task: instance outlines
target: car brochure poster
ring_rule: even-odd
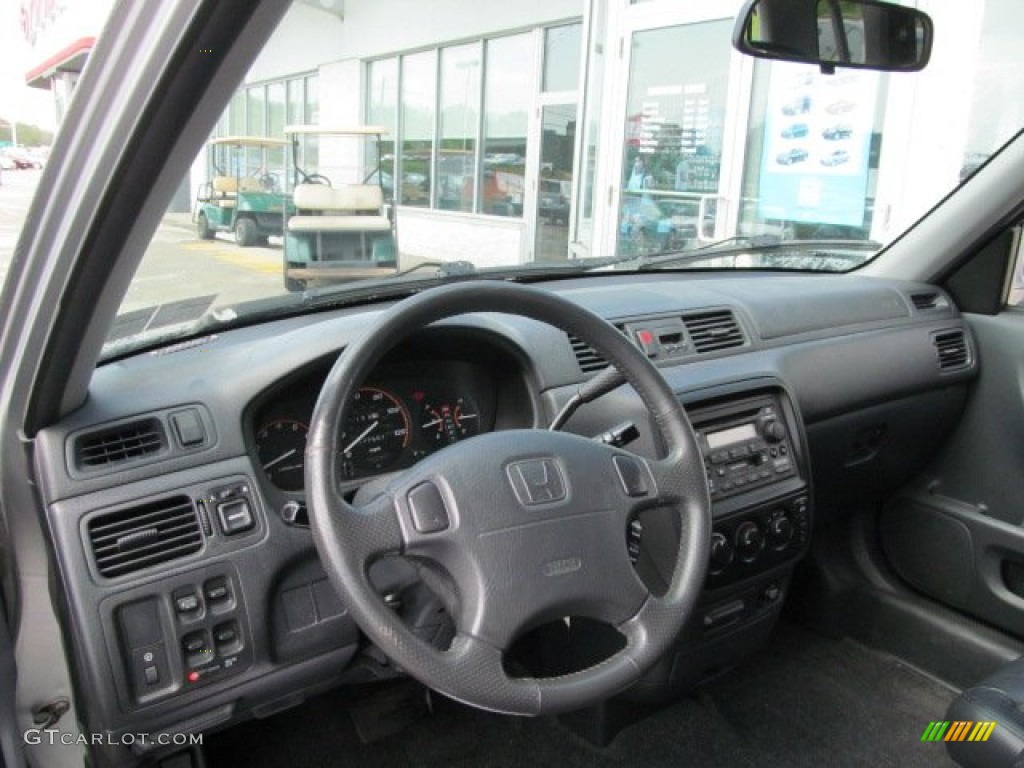
[[[765,117],[759,191],[759,214],[766,219],[860,227],[864,224],[865,196],[868,179],[870,150],[878,88],[878,73],[841,69],[831,75],[823,74],[814,66],[775,66],[772,70]]]

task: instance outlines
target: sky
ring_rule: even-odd
[[[19,12],[22,0],[0,0],[0,118],[37,125],[51,130],[55,125],[55,111],[51,93],[47,90],[32,88],[25,85],[25,73],[41,63],[23,35],[19,20]],[[8,139],[5,128],[0,128],[0,138]]]

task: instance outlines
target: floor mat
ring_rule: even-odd
[[[395,735],[371,744],[362,744],[346,711],[351,704],[352,691],[337,690],[267,720],[248,723],[207,738],[206,756],[209,768],[244,765],[259,768],[386,766],[390,768],[515,768],[522,766],[649,766],[653,768],[689,766],[762,766],[804,768],[812,766],[951,766],[942,744],[922,743],[920,737],[930,720],[941,720],[954,693],[945,686],[887,656],[878,654],[850,641],[835,641],[783,624],[765,649],[738,669],[623,731],[607,748],[594,747],[551,720],[503,717],[473,710],[436,697],[434,714],[419,720]]]

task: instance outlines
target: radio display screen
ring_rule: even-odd
[[[757,437],[757,433],[755,427],[752,423],[747,423],[739,426],[707,434],[706,438],[710,449],[714,450],[724,446],[730,445]]]

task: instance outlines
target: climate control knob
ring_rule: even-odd
[[[749,562],[755,559],[764,546],[764,535],[756,523],[747,520],[738,526],[735,533],[735,547],[738,555],[744,561]]]
[[[711,539],[709,558],[709,565],[711,573],[716,574],[724,570],[733,561],[734,555],[734,548],[731,542],[721,533],[714,532]]]
[[[775,419],[766,419],[761,422],[761,433],[764,439],[770,443],[777,443],[782,441],[786,436],[786,431],[784,425]]]
[[[767,537],[769,545],[776,549],[780,550],[786,547],[792,538],[793,534],[793,525],[789,518],[785,515],[778,515],[770,520],[767,529]]]

